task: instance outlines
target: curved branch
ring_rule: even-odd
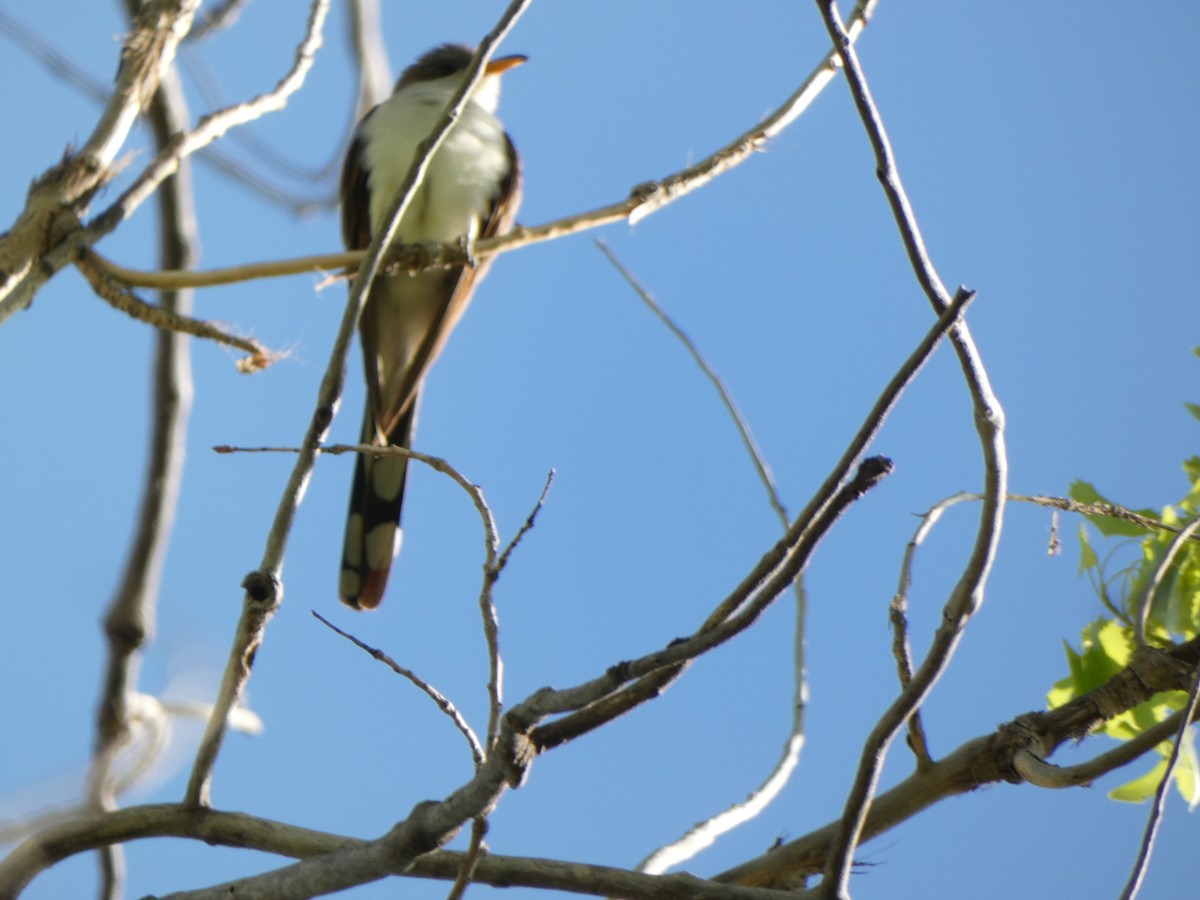
[[[1050,789],[1089,786],[1098,778],[1137,759],[1177,732],[1185,714],[1180,711],[1110,750],[1098,755],[1088,762],[1066,767],[1059,767],[1047,762],[1030,749],[1021,749],[1014,755],[1013,767],[1023,780],[1035,786]]]
[[[254,373],[267,367],[280,356],[271,352],[255,339],[241,337],[227,332],[212,323],[183,314],[171,305],[156,305],[143,300],[121,285],[111,280],[103,269],[93,264],[94,255],[85,249],[75,264],[97,295],[116,309],[163,332],[199,337],[243,351],[248,355],[235,362],[238,370],[244,373]],[[163,293],[175,293],[174,289],[169,289]]]
[[[998,546],[1006,494],[1007,460],[1003,431],[1004,417],[966,323],[958,320],[949,333],[971,395],[984,463],[984,500],[979,527],[970,557],[944,608],[942,622],[935,635],[929,652],[907,685],[876,724],[863,747],[858,770],[847,799],[843,819],[828,860],[822,894],[827,897],[847,897],[854,848],[860,839],[889,744],[922,702],[947,665],[968,622],[983,601],[984,589]],[[936,313],[941,316],[953,303],[930,260],[917,221],[907,197],[887,134],[835,0],[816,0],[838,54],[855,103],[876,156],[877,172],[917,279]]]
[[[786,785],[797,765],[805,742],[804,725],[805,698],[809,692],[805,675],[805,639],[806,603],[802,578],[797,578],[792,585],[797,596],[793,661],[794,683],[791,723],[780,757],[758,786],[746,797],[697,824],[681,837],[656,849],[637,866],[637,870],[658,875],[686,861],[714,843],[718,837],[755,817],[776,798]],[[649,291],[619,259],[606,242],[597,239],[596,244],[609,261],[661,323],[681,342],[703,374],[711,383],[727,413],[732,420],[767,495],[768,500],[786,533],[790,523],[770,469],[752,434],[748,423],[724,382],[689,336],[667,313]],[[663,685],[654,683],[654,691],[661,690]]]
[[[481,258],[564,237],[626,219],[631,225],[697,189],[750,158],[802,114],[836,74],[837,54],[829,53],[778,110],[700,162],[658,180],[638,183],[623,200],[536,226],[516,226],[504,235],[472,242],[472,253]],[[111,275],[132,287],[206,287],[262,278],[357,267],[363,262],[367,251],[352,251],[254,263],[205,271],[170,271],[148,272],[127,268],[102,258]],[[856,40],[872,15],[879,0],[860,0],[847,27],[850,41]],[[417,263],[411,272],[434,265],[461,265],[464,261],[461,248],[448,245],[439,248],[438,258],[445,261]]]

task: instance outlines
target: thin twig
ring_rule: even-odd
[[[893,655],[897,665],[901,689],[907,688],[912,681],[913,667],[907,620],[908,596],[912,581],[912,571],[917,550],[948,508],[958,503],[974,499],[982,499],[975,495],[960,493],[938,502],[921,516],[921,522],[906,547],[902,562],[898,586],[889,608],[889,620],[893,633]],[[919,767],[930,764],[931,758],[919,710],[914,710],[908,719],[908,742]]]
[[[541,493],[533,508],[519,529],[501,553],[496,563],[496,577],[500,574],[507,565],[509,557],[527,533],[534,527],[537,517],[544,505],[555,480],[556,471],[552,468],[548,474]]]
[[[769,502],[786,529],[789,519],[785,508],[780,500],[772,472],[754,438],[748,423],[719,374],[713,369],[698,347],[687,334],[666,312],[649,291],[618,258],[606,242],[596,239],[596,245],[649,309],[684,346],[702,372],[717,392],[722,404],[733,421],[740,437],[768,496]]]
[[[401,665],[385,652],[369,645],[333,624],[314,610],[310,610],[311,614],[330,629],[390,668],[395,672],[408,680],[428,696],[435,704],[452,722],[468,742],[475,766],[483,765],[484,757],[483,747],[469,724],[452,701],[434,687],[411,670]]]
[[[1006,498],[1008,502],[1028,504],[1056,510],[1066,511],[1089,517],[1101,517],[1118,519],[1138,526],[1150,532],[1179,534],[1183,529],[1160,520],[1112,503],[1084,503],[1067,498],[1048,495],[1029,495],[1017,493],[1009,493]],[[970,492],[960,492],[948,499],[960,500],[981,501],[985,498],[982,494]],[[1189,535],[1190,540],[1200,542],[1200,532],[1194,532]]]
[[[317,451],[324,455],[340,455],[350,453],[358,453],[376,456],[398,456],[417,461],[450,478],[467,493],[480,516],[483,525],[485,551],[491,549],[483,565],[495,567],[495,548],[498,544],[498,530],[494,516],[481,488],[445,459],[408,448],[392,445],[384,447],[371,444],[326,444],[318,446]],[[275,453],[298,454],[303,452],[303,448],[295,446],[267,446],[249,447],[226,445],[214,445],[211,450],[221,454],[244,453]]]
[[[779,759],[759,785],[743,800],[730,806],[696,825],[680,838],[657,849],[636,866],[639,871],[658,874],[684,862],[711,845],[723,834],[754,818],[774,800],[787,784],[798,763],[805,741],[803,724],[807,693],[804,659],[804,642],[806,605],[802,578],[796,578],[793,587],[797,597],[794,648],[794,689],[791,724]],[[751,432],[749,425],[722,379],[688,335],[666,312],[650,292],[619,259],[604,240],[595,243],[643,302],[681,343],[713,386],[739,434],[772,507],[786,532],[790,523],[770,469]]]
[[[162,331],[189,335],[210,340],[242,351],[249,354],[236,362],[237,369],[244,373],[254,373],[267,367],[280,358],[280,354],[271,352],[256,340],[230,334],[212,323],[188,316],[166,305],[157,305],[146,302],[116,282],[112,281],[102,269],[91,264],[90,253],[86,250],[77,263],[78,268],[88,281],[96,294],[115,308],[140,321],[145,322]]]
[[[494,588],[511,555],[526,533],[533,528],[538,513],[544,504],[553,483],[555,472],[551,470],[535,505],[522,525],[503,551],[496,553],[499,547],[499,535],[493,519],[490,524],[495,540],[494,544],[489,541],[488,557],[485,562],[483,582],[478,600],[489,661],[489,680],[488,684],[489,710],[487,733],[487,745],[489,749],[494,746],[498,736],[500,721],[503,710],[503,662],[499,648],[499,615],[494,599]]]
[[[307,483],[316,452],[311,448],[297,463],[278,508],[259,569],[249,574],[243,582],[245,590],[242,612],[214,705],[196,754],[184,798],[185,804],[192,807],[209,805],[212,770],[228,726],[228,718],[248,680],[253,662],[267,625],[282,601],[280,574],[285,537]],[[284,102],[288,94],[300,86],[321,41],[321,30],[329,0],[315,0],[310,13],[307,35],[297,52],[296,64],[271,94],[208,120],[191,135],[211,135],[211,140],[252,110],[257,115]],[[344,319],[337,347],[321,387],[322,397],[328,395],[331,400],[319,402],[306,435],[305,447],[315,448],[331,423],[345,367],[345,358],[358,310],[350,305]],[[185,155],[182,145],[174,163]],[[148,176],[144,180],[148,184],[155,179]]]
[[[1129,522],[1151,531],[1178,533],[1180,529],[1160,520],[1112,503],[1084,503],[1067,498],[1043,495],[1008,494],[1010,501],[1027,503],[1080,514],[1090,517],[1105,517],[1118,519]],[[1193,535],[1193,540],[1200,540],[1200,535]]]

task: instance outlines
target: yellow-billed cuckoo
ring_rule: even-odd
[[[411,447],[422,382],[487,269],[487,259],[477,265],[379,277],[374,281],[359,326],[368,389],[361,443]],[[520,199],[521,171],[517,152],[496,116],[501,73],[525,61],[522,55],[490,60],[465,109],[438,150],[399,225],[396,240],[400,243],[469,241],[502,233],[512,225]],[[343,238],[348,249],[364,249],[379,227],[412,163],[418,144],[427,138],[462,80],[473,51],[461,45],[444,45],[429,51],[403,72],[391,97],[372,109],[359,124],[343,168],[341,184]],[[341,600],[352,608],[369,609],[379,605],[401,537],[400,522],[408,460],[397,456],[375,457],[359,454],[352,488],[339,587]]]

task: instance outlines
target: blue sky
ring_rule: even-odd
[[[879,188],[863,130],[840,78],[766,152],[652,217],[504,255],[497,261],[428,383],[417,448],[445,457],[483,487],[507,539],[527,516],[551,467],[558,475],[546,506],[497,588],[510,703],[542,685],[568,686],[690,631],[775,539],[779,530],[736,435],[704,377],[592,244],[601,236],[697,342],[740,403],[793,511],[805,504],[893,371],[932,322]],[[1200,63],[1192,46],[1200,15],[1192,4],[1018,5],[884,2],[858,46],[933,259],[946,283],[980,291],[968,319],[1007,414],[1012,491],[1061,494],[1079,477],[1129,506],[1162,506],[1185,492],[1179,461],[1196,452],[1197,425],[1181,404],[1200,401],[1196,297]],[[334,594],[351,460],[322,458],[289,544],[284,607],[271,625],[248,692],[265,733],[230,737],[215,772],[214,804],[360,837],[382,833],[417,800],[444,795],[469,776],[463,741],[424,697],[311,619],[313,608],[427,677],[483,726],[485,669],[475,604],[480,558],[478,521],[464,494],[438,474],[418,469],[410,480],[405,545],[382,610],[367,616],[340,609]],[[103,657],[98,623],[121,570],[142,484],[152,333],[97,301],[78,274],[63,272],[0,330],[4,628],[0,629],[1,813],[69,798],[86,761]],[[525,159],[524,223],[535,224],[619,200],[635,184],[674,172],[739,135],[791,93],[829,46],[814,3],[576,3],[535,3],[505,46],[531,60],[507,76],[500,114]],[[345,294],[303,276],[201,292],[195,309],[290,354],[266,372],[243,377],[224,348],[194,345],[196,392],[183,494],[142,687],[182,700],[211,697],[241,603],[240,578],[257,564],[290,457],[212,454],[211,445],[295,445],[302,437]],[[534,764],[528,786],[505,797],[488,838],[495,851],[627,866],[752,789],[777,757],[790,720],[791,606],[783,599],[748,636],[702,660],[658,702]],[[840,521],[810,566],[808,739],[795,780],[763,815],[686,866],[700,875],[720,871],[838,816],[862,740],[896,691],[885,615],[916,512],[982,482],[979,451],[958,369],[944,347],[901,402],[872,450],[895,460],[896,472]],[[1001,784],[945,803],[861,848],[856,898],[1114,894],[1123,886],[1148,810],[1106,800],[1105,791],[1143,770],[1135,766],[1089,790],[1053,792]],[[1012,506],[986,602],[925,710],[935,756],[1034,708],[1066,669],[1062,649],[1100,609],[1078,566],[1074,521],[1063,520],[1064,554],[1048,558],[1049,514]],[[90,132],[98,107],[7,42],[0,56],[4,141],[0,222],[15,219],[29,181]],[[332,210],[300,217],[199,166],[195,172],[205,268],[337,249],[339,228]],[[252,133],[287,158],[315,171],[332,159],[351,117],[352,75],[339,4],[306,89]],[[258,0],[233,28],[188,52],[233,100],[267,89],[287,65],[304,24],[301,3]],[[46,0],[35,8],[5,4],[103,83],[113,72],[123,26],[118,5]],[[130,896],[205,884],[262,869],[269,859],[200,846],[148,841],[130,848]],[[478,40],[503,3],[387,3],[384,36],[397,69],[434,43]],[[915,650],[922,652],[971,541],[975,510],[949,512],[918,559],[911,605]],[[1189,898],[1200,823],[1173,794],[1143,897]],[[97,249],[128,266],[154,266],[153,214],[149,205]],[[83,857],[34,882],[32,898],[87,895],[95,865]],[[179,798],[196,729],[177,729],[180,765],[126,802]],[[333,438],[356,438],[362,399],[357,358]],[[332,196],[332,183],[295,179],[250,157],[274,181],[313,199]],[[906,749],[894,746],[883,780],[891,785],[912,768]],[[405,896],[444,896],[443,885],[404,884]],[[148,159],[142,131],[131,145],[131,172]],[[1081,760],[1107,746],[1099,739],[1062,758]],[[354,897],[393,896],[395,885],[374,885]],[[191,80],[193,113],[209,108]]]

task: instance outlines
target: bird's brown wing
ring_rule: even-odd
[[[468,306],[475,287],[482,279],[490,266],[491,259],[486,257],[473,266],[456,267],[443,272],[423,273],[419,276],[440,276],[441,308],[435,313],[422,341],[411,357],[398,390],[388,391],[389,399],[379,411],[379,426],[385,433],[395,426],[413,403],[422,380],[444,347],[449,336]],[[519,155],[506,133],[505,137],[509,168],[508,174],[500,184],[487,219],[481,223],[479,238],[489,238],[505,233],[513,224],[521,198],[521,176]],[[368,340],[364,333],[364,350],[368,350]],[[368,381],[374,374],[378,379],[378,373],[368,372]]]
[[[366,326],[370,318],[370,308],[364,313],[360,331],[371,407],[375,410],[379,433],[386,434],[393,430],[414,402],[421,381],[444,347],[449,335],[465,311],[475,287],[490,266],[491,258],[484,258],[473,266],[458,267],[440,272],[427,272],[417,276],[394,276],[426,281],[425,288],[436,290],[443,299],[420,343],[410,358],[397,389],[383,392],[384,381],[378,368],[379,348],[376,344],[378,329]],[[347,157],[342,176],[342,232],[347,249],[364,249],[370,242],[370,198],[367,172],[359,165],[361,141],[357,138]],[[505,233],[513,224],[521,198],[520,156],[506,133],[505,138],[510,169],[499,187],[488,217],[481,225],[479,238],[489,238]]]

